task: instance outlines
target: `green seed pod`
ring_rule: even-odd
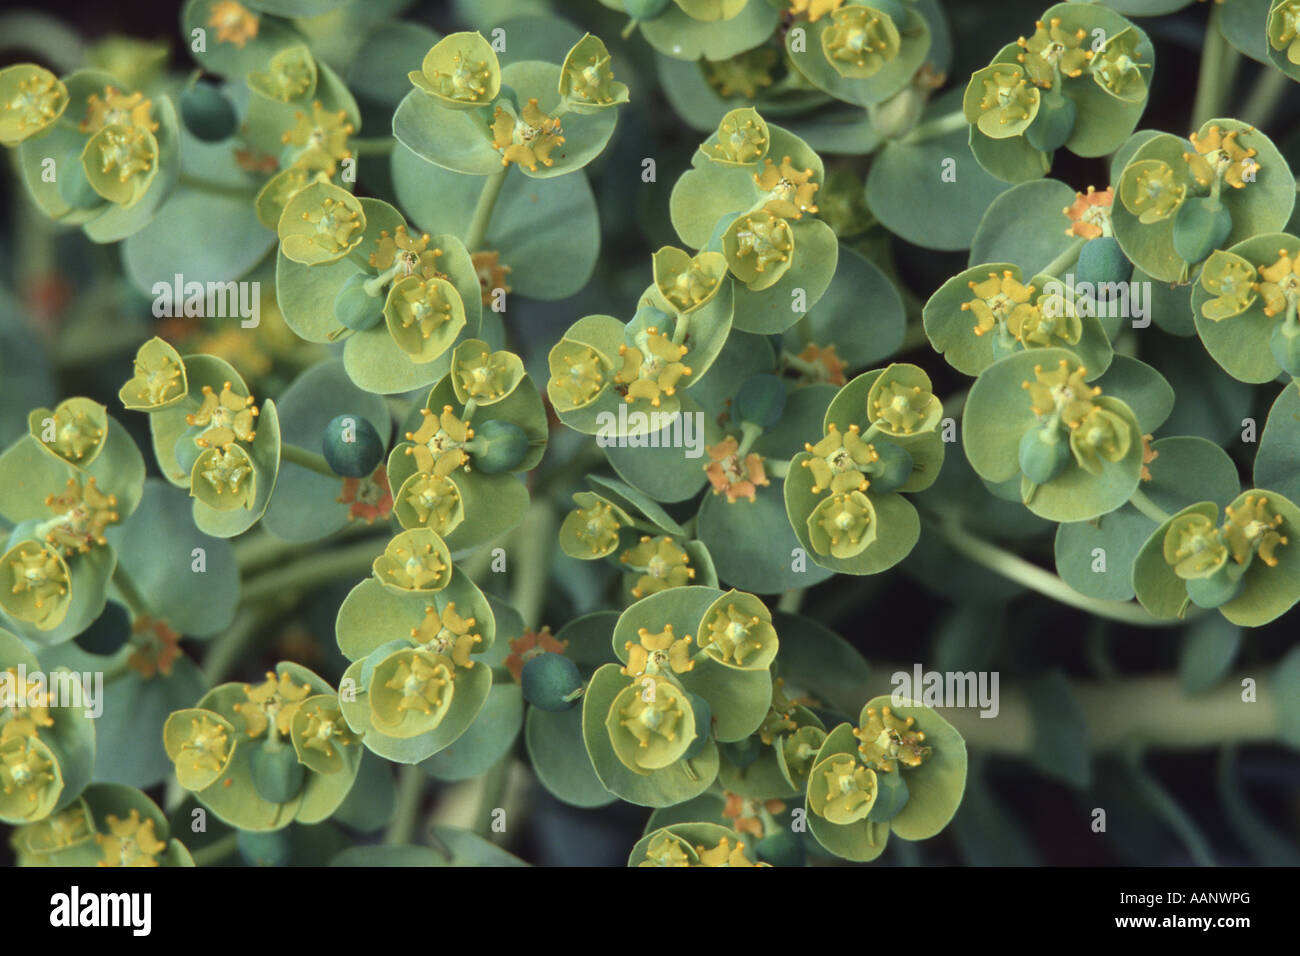
[[[1174,217],[1172,237],[1174,249],[1180,257],[1190,263],[1199,262],[1224,243],[1232,227],[1232,217],[1227,207],[1217,203],[1211,208],[1209,197],[1189,200],[1181,205]]]
[[[630,17],[640,20],[658,17],[669,6],[670,0],[623,0],[624,8]]]
[[[1210,609],[1219,607],[1236,597],[1242,589],[1245,566],[1229,561],[1208,577],[1189,579],[1185,581],[1188,596],[1192,603],[1201,608]]]
[[[1085,282],[1096,284],[1106,282],[1126,282],[1131,278],[1133,266],[1121,250],[1116,239],[1110,236],[1100,236],[1086,242],[1082,247],[1076,267],[1076,285]]]
[[[229,99],[214,85],[199,82],[187,89],[180,95],[180,109],[185,125],[195,137],[205,142],[216,142],[229,138],[235,131],[238,121],[234,108]]]
[[[338,322],[347,328],[359,331],[367,330],[377,325],[383,320],[383,297],[369,295],[365,290],[364,286],[369,277],[365,272],[358,272],[348,279],[335,297],[333,309],[334,315]]]
[[[293,799],[301,790],[305,780],[306,771],[292,747],[277,740],[276,742],[264,741],[254,743],[255,751],[250,764],[254,787],[262,798],[273,803],[285,803]],[[276,733],[272,728],[267,733]]]
[[[774,375],[765,373],[752,376],[743,383],[735,399],[735,407],[741,419],[766,429],[775,426],[783,414],[786,400],[785,387],[781,379]]]
[[[1276,325],[1270,339],[1270,349],[1279,366],[1288,374],[1292,376],[1300,376],[1300,329],[1291,328],[1287,322],[1283,322]]]
[[[81,149],[73,149],[57,167],[57,187],[60,198],[74,209],[90,209],[102,204],[104,200],[90,183],[81,160]]]
[[[893,819],[907,804],[910,794],[908,786],[902,772],[877,773],[877,797],[867,818],[873,822],[886,822]]]
[[[758,842],[756,849],[758,859],[773,866],[802,867],[806,862],[806,852],[802,841],[798,835],[787,829],[780,829],[766,836]]]
[[[511,471],[522,462],[528,451],[528,437],[519,426],[507,421],[492,419],[475,428],[474,445],[478,450],[471,451],[474,467],[483,473],[494,474]]]
[[[1030,481],[1037,485],[1045,484],[1059,475],[1066,467],[1070,459],[1069,443],[1059,429],[1033,427],[1022,437],[1019,447],[1019,462],[1021,470]]]
[[[683,755],[683,759],[690,759],[696,756],[704,747],[711,735],[712,716],[710,703],[704,697],[687,691],[687,697],[691,704],[694,715],[696,736]]]
[[[1053,103],[1048,99],[1044,99],[1034,120],[1025,131],[1024,135],[1027,142],[1036,149],[1044,152],[1051,153],[1065,145],[1073,132],[1077,115],[1077,106],[1073,100],[1064,97]]]
[[[548,652],[537,655],[524,665],[521,675],[521,686],[524,699],[535,707],[548,712],[562,712],[573,708],[579,700],[577,693],[582,687],[582,681],[576,663],[562,654]]]
[[[330,467],[343,477],[362,478],[373,473],[383,457],[385,448],[383,441],[370,421],[359,414],[344,414],[334,418],[325,427],[322,442],[322,453]]]
[[[123,646],[131,634],[131,622],[127,613],[120,605],[114,602],[107,602],[103,613],[81,634],[75,640],[76,645],[88,653],[103,655],[111,655]]]
[[[266,832],[255,832],[240,830],[237,834],[237,845],[241,856],[246,864],[250,866],[278,867],[287,865],[292,855],[292,841],[285,830]]]
[[[912,456],[902,447],[886,439],[874,438],[871,443],[879,459],[867,467],[872,491],[884,493],[895,491],[905,483],[911,476],[914,464]]]

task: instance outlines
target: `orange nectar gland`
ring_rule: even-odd
[[[258,36],[260,22],[258,17],[242,5],[234,0],[221,0],[212,6],[207,25],[217,28],[216,41],[220,43],[230,43],[242,49],[248,40]]]

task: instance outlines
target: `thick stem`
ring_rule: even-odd
[[[112,580],[131,613],[135,617],[148,615],[148,605],[119,559],[112,574]]]
[[[340,476],[330,467],[325,458],[321,455],[288,443],[281,443],[281,457],[283,461],[288,461],[332,479],[341,480]]]
[[[1128,501],[1144,515],[1161,525],[1172,516],[1149,499],[1141,490],[1136,490]]]
[[[515,569],[509,602],[521,616],[526,627],[537,627],[541,623],[538,619],[544,605],[552,551],[556,539],[555,514],[545,500],[535,499],[528,513],[512,537],[515,544],[513,559]]]
[[[353,138],[348,144],[356,156],[379,155],[389,155],[395,147],[395,140],[391,137],[361,138]]]
[[[913,130],[899,141],[903,144],[910,144],[934,139],[963,128],[969,126],[969,122],[961,110],[957,110],[918,124]]]
[[[238,846],[238,837],[237,833],[232,832],[203,847],[196,849],[191,855],[197,867],[213,866],[226,858],[236,851]]]
[[[1065,269],[1072,267],[1077,261],[1083,246],[1088,240],[1081,237],[1075,239],[1057,256],[1043,268],[1038,271],[1042,274],[1059,277]]]
[[[424,787],[427,777],[417,765],[406,765],[401,768],[397,790],[395,815],[385,834],[384,843],[390,845],[404,845],[412,842],[418,821]]]
[[[1192,113],[1192,127],[1199,129],[1206,121],[1219,115],[1233,82],[1241,55],[1227,42],[1219,28],[1220,9],[1218,4],[1211,4],[1209,19]],[[1265,71],[1272,73],[1279,72],[1271,69]]]
[[[257,196],[257,191],[247,187],[221,185],[204,179],[181,174],[178,179],[178,186],[200,192],[251,202]]]
[[[473,827],[473,832],[484,838],[491,839],[493,832],[492,827],[495,811],[503,807],[508,786],[511,756],[508,752],[490,769],[483,779]]]
[[[498,198],[509,171],[509,167],[503,166],[501,170],[488,177],[479,196],[465,241],[466,249],[472,253],[481,249]]]
[[[1179,620],[1168,621],[1155,618],[1138,604],[1097,599],[1081,594],[1070,587],[1059,577],[1018,556],[966,531],[954,520],[926,516],[926,523],[932,532],[940,536],[957,552],[994,572],[1056,601],[1097,616],[1136,626],[1151,627],[1179,626],[1186,622]]]
[[[339,579],[351,577],[360,578],[369,574],[374,560],[383,550],[383,542],[378,540],[365,540],[352,545],[309,556],[288,566],[263,571],[242,583],[241,602],[245,604],[273,597],[291,591],[301,592]]]

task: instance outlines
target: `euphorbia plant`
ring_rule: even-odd
[[[1286,860],[1234,785],[1231,748],[1244,741],[1295,743],[1297,659],[1261,637],[1239,679],[1270,678],[1268,704],[1248,713],[1227,675],[1239,647],[1300,602],[1300,259],[1292,153],[1278,107],[1297,69],[1296,3],[1214,6],[1191,117],[1156,82],[1167,45],[1149,17],[1187,18],[1178,2],[1059,3],[1024,21],[990,5],[970,31],[970,5],[926,0],[603,0],[580,3],[458,4],[435,20],[358,0],[188,0],[179,19],[192,63],[170,62],[142,41],[95,44],[83,65],[32,38],[37,61],[0,65],[0,136],[24,190],[22,303],[0,290],[0,810],[21,865],[513,863],[562,804],[624,831],[581,861],[650,866],[800,866],[816,862],[1017,862],[1016,792],[1052,784],[1129,810],[1146,792],[1202,863],[1208,844],[1137,759],[1146,745],[1222,746],[1221,801],[1260,860]],[[1126,675],[1134,627],[1145,627],[1179,676]],[[473,829],[446,825],[440,798],[477,780]],[[1256,92],[1240,110],[1228,97],[1235,50],[1259,63]],[[978,720],[953,677],[994,690]],[[1020,787],[993,787],[990,755],[1002,755]],[[54,691],[102,682],[99,706]],[[506,783],[521,768],[535,786],[521,802]],[[1157,689],[1158,709],[1133,705],[1133,688]],[[630,830],[606,806],[643,807]],[[1115,857],[1156,862],[1113,837]]]

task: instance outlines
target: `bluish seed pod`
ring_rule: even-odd
[[[241,856],[248,866],[276,867],[287,865],[292,856],[292,841],[286,830],[263,832],[255,832],[240,830],[237,834],[237,845]]]
[[[181,471],[188,476],[192,473],[195,462],[205,449],[201,448],[194,441],[206,430],[205,426],[195,425],[186,429],[177,440],[174,447],[174,458]]]
[[[1110,236],[1100,236],[1088,241],[1082,246],[1075,270],[1076,285],[1085,282],[1094,284],[1124,282],[1128,281],[1132,276],[1133,266],[1124,254],[1115,238]]]
[[[669,4],[671,0],[623,0],[624,7],[629,16],[635,19],[652,19],[662,14]]]
[[[757,843],[756,850],[758,860],[779,867],[803,867],[806,862],[806,851],[800,836],[787,829],[780,829],[764,837]]]
[[[900,771],[877,773],[877,795],[876,800],[868,816],[868,820],[875,822],[886,822],[893,819],[907,804],[910,793],[904,774]]]
[[[365,272],[358,272],[349,278],[335,296],[333,308],[335,319],[347,328],[362,332],[375,326],[382,320],[384,301],[382,297],[369,295],[365,290],[364,286],[369,277]]]
[[[306,768],[300,763],[292,746],[285,742],[272,745],[265,741],[255,743],[255,751],[250,764],[252,780],[257,793],[268,801],[274,803],[285,803],[293,799],[301,790],[305,780]],[[267,734],[277,733],[273,728],[268,728]]]
[[[565,655],[547,652],[538,655],[527,661],[521,673],[521,686],[524,699],[534,706],[549,712],[564,712],[575,706],[579,699],[575,694],[582,686],[581,676],[575,663]]]
[[[200,82],[186,89],[180,96],[181,115],[187,128],[197,138],[205,142],[216,142],[229,138],[235,131],[238,121],[233,104],[218,88],[210,84]]]
[[[879,459],[867,468],[873,492],[885,493],[897,490],[910,478],[914,464],[912,456],[902,447],[886,439],[873,438],[871,442]]]
[[[1204,259],[1214,250],[1222,246],[1232,228],[1231,215],[1227,207],[1220,204],[1211,207],[1209,197],[1186,200],[1174,215],[1172,239],[1175,252],[1189,263],[1197,263]]]
[[[1034,120],[1025,131],[1024,135],[1027,142],[1036,149],[1044,152],[1051,153],[1065,145],[1074,130],[1077,114],[1077,107],[1073,99],[1063,98],[1059,102],[1051,103],[1043,102]]]
[[[1276,325],[1270,339],[1270,349],[1275,359],[1284,372],[1292,376],[1300,376],[1300,329],[1292,329],[1288,327],[1288,323],[1284,321]]]
[[[487,474],[507,472],[517,467],[528,454],[528,437],[520,427],[510,422],[492,419],[475,426],[474,443],[482,449],[471,453],[474,467]]]
[[[366,477],[374,472],[384,455],[384,443],[369,420],[359,414],[344,414],[334,418],[325,427],[322,442],[322,453],[330,467],[341,476],[356,478]]]
[[[1069,446],[1064,434],[1058,429],[1049,429],[1033,427],[1022,437],[1019,447],[1019,462],[1021,470],[1030,481],[1037,485],[1045,484],[1059,475],[1066,467],[1070,458]]]
[[[1186,580],[1187,594],[1192,603],[1201,608],[1210,609],[1220,607],[1237,596],[1242,589],[1244,567],[1230,562],[1209,577]]]

